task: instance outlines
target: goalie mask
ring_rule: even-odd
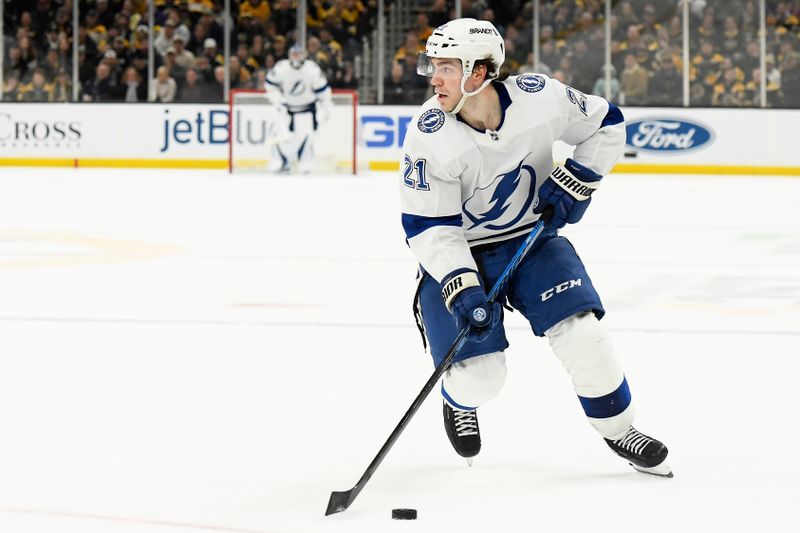
[[[307,56],[306,52],[301,44],[297,43],[292,46],[289,51],[288,57],[292,66],[297,69],[301,67]]]
[[[492,23],[469,18],[462,18],[447,23],[435,29],[426,42],[426,51],[419,55],[417,73],[427,77],[432,77],[435,70],[431,59],[457,59],[461,61],[463,73],[461,84],[462,97],[452,113],[458,113],[467,97],[475,95],[485,88],[491,81],[499,76],[499,70],[505,59],[504,40]],[[494,70],[487,72],[486,78],[481,86],[475,91],[467,92],[465,88],[466,81],[472,73],[476,61],[490,59],[494,65]]]

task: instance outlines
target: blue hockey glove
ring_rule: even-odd
[[[470,334],[470,340],[477,342],[482,342],[488,338],[492,331],[500,322],[502,310],[498,303],[489,303],[477,273],[471,270],[462,269],[456,271],[445,277],[442,283],[442,296],[448,310],[452,313],[456,327],[460,331],[470,322],[473,328]]]
[[[560,228],[567,224],[577,223],[583,216],[591,201],[591,195],[597,188],[602,177],[590,169],[569,158],[563,166],[557,166],[539,188],[537,201],[533,212],[540,215],[548,205],[553,205],[553,215],[548,225],[551,227]]]

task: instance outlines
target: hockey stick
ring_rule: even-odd
[[[331,493],[325,516],[345,511],[352,503],[367,483],[429,394],[467,340],[471,327],[469,322],[459,333],[442,361],[437,367],[389,437],[365,471],[354,487],[347,491],[335,492]],[[534,226],[492,288],[488,296],[489,302],[493,302],[500,295],[512,274],[544,229],[544,222],[550,218],[549,206],[540,219]]]

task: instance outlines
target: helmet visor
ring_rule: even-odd
[[[421,76],[429,77],[433,77],[434,67],[430,57],[424,52],[420,52],[418,55],[417,68],[417,74]]]
[[[460,79],[462,72],[460,60],[455,58],[432,58],[424,52],[418,53],[417,70],[417,74],[423,76],[431,78],[436,75],[443,78],[447,78]],[[435,59],[439,60],[434,64]]]

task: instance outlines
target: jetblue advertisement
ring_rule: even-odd
[[[185,113],[180,113],[181,107],[174,109],[164,109],[162,119],[163,125],[159,153],[167,153],[182,145],[192,144],[196,146],[211,145],[228,145],[228,110],[216,109]]]

